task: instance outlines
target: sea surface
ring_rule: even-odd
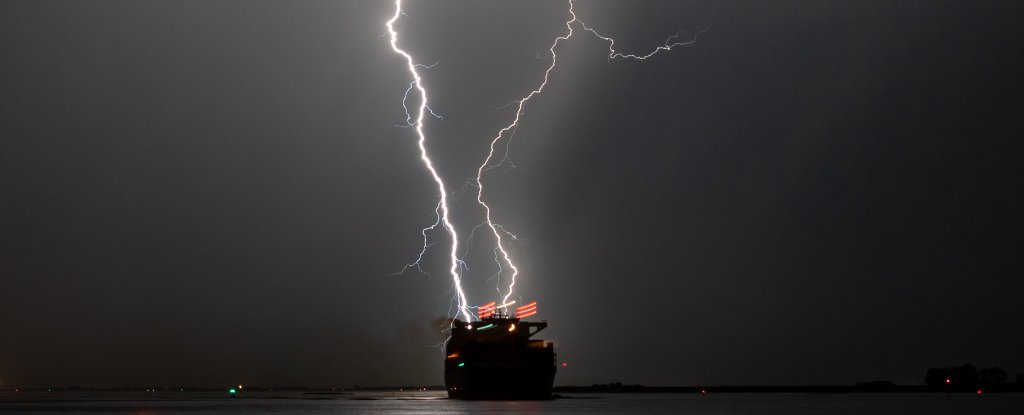
[[[0,392],[0,414],[63,414],[67,413],[160,415],[189,414],[471,414],[501,413],[506,414],[624,414],[628,413],[733,415],[738,414],[969,414],[1024,415],[1024,393],[994,393],[977,396],[973,394],[909,393],[874,394],[864,393],[844,394],[762,393],[677,394],[567,394],[565,398],[545,401],[459,401],[446,399],[444,392],[368,392],[346,393],[259,392],[243,393],[234,399],[218,393],[160,392]]]

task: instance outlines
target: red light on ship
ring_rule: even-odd
[[[567,367],[567,363],[565,362],[563,362],[562,365],[562,367]]]
[[[481,319],[489,317],[494,315],[496,310],[496,302],[493,301],[484,305],[483,305],[478,308],[479,312],[479,316]]]
[[[703,396],[707,394],[707,390],[705,389],[701,389],[700,392],[701,395]]]
[[[517,307],[516,312],[517,317],[521,319],[527,317],[537,314],[537,302],[533,300],[533,302]]]
[[[947,384],[950,384],[951,382],[951,380],[948,376],[945,380],[946,385]]]
[[[982,394],[982,390],[980,389],[978,389],[976,393],[977,393],[978,396],[981,396]]]

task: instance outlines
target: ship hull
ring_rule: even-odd
[[[554,357],[552,353],[545,358],[541,355],[534,359],[522,359],[513,362],[493,360],[468,360],[462,368],[454,364],[446,364],[445,383],[450,398],[472,400],[536,400],[551,399],[553,383],[556,370],[553,361]]]

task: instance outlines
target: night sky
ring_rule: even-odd
[[[555,384],[632,383],[659,385],[844,384],[885,378],[899,384],[923,383],[926,368],[972,363],[1024,373],[1021,169],[1024,80],[1024,3],[1013,1],[577,1],[577,15],[629,52],[645,52],[679,30],[684,39],[705,28],[697,43],[639,62],[607,59],[607,44],[582,32],[559,46],[559,63],[544,94],[530,102],[509,149],[512,162],[484,177],[496,220],[524,237],[511,250],[521,271],[517,295],[537,302],[561,362]],[[390,275],[415,258],[437,202],[436,188],[423,168],[401,105],[410,75],[383,35],[394,5],[385,1],[6,1],[0,11],[0,387],[293,385],[332,386],[442,384],[441,320],[449,311],[453,289],[446,272],[447,236],[434,231],[422,274]],[[515,114],[507,105],[540,83],[552,39],[564,32],[568,5],[561,1],[417,1],[410,1],[398,26],[401,45],[433,68],[422,70],[434,110],[445,118],[427,120],[428,145],[449,188],[457,191],[481,163],[490,140]],[[471,304],[495,300],[491,239],[477,235],[465,277]],[[483,218],[470,193],[454,204],[453,217],[463,238]]]

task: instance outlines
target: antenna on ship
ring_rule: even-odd
[[[514,300],[505,303],[497,307],[501,310],[499,317],[499,318],[503,318],[507,319],[509,318],[513,318],[513,317],[510,312],[509,314],[508,307],[515,304],[517,302]]]

